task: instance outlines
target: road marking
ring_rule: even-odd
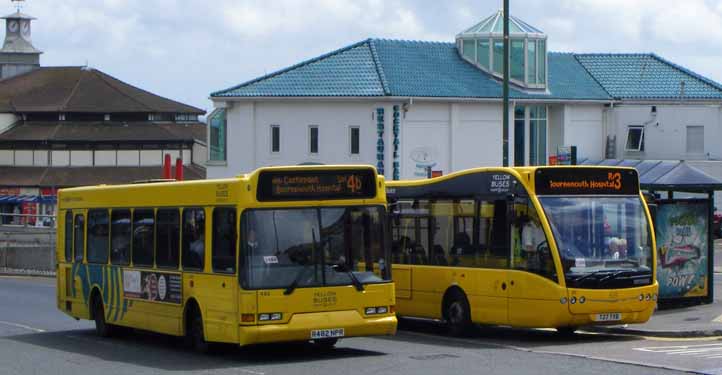
[[[650,347],[634,348],[634,350],[667,355],[684,356],[689,356],[702,359],[711,359],[722,358],[722,343],[715,343],[713,344],[681,345],[672,346]]]
[[[0,324],[4,324],[5,325],[24,329],[29,330],[40,333],[45,332],[47,332],[45,330],[28,326],[26,325],[15,323],[4,321],[0,321]]]
[[[722,323],[722,315],[719,316],[715,319],[712,321],[718,323]]]

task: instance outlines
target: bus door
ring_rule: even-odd
[[[67,210],[61,218],[61,222],[57,229],[62,228],[63,241],[62,242],[62,250],[57,254],[58,258],[57,281],[61,306],[58,307],[63,311],[71,312],[74,305],[82,301],[82,295],[76,288],[76,281],[73,273],[74,269],[75,254],[74,249],[74,234],[78,233],[78,244],[80,247],[80,263],[82,263],[82,229],[76,231],[73,213],[72,210]]]
[[[236,209],[231,207],[215,207],[209,213],[212,218],[211,227],[205,232],[211,234],[211,240],[206,242],[210,250],[211,269],[213,276],[207,278],[208,294],[204,299],[206,306],[206,323],[208,339],[212,341],[238,343],[238,337],[239,311],[238,313],[239,288],[237,274],[237,250],[238,242]]]
[[[554,262],[548,241],[541,226],[541,216],[535,209],[528,197],[516,197],[513,202],[510,238],[512,242],[511,262],[511,269],[509,273],[509,324],[516,326],[524,326],[531,327],[552,326],[556,320],[555,314],[559,311],[560,288],[557,279]]]
[[[509,245],[509,206],[507,200],[503,197],[494,196],[480,199],[477,204],[477,219],[475,225],[474,242],[477,249],[475,254],[476,260],[472,267],[481,268],[472,272],[468,272],[469,282],[465,288],[469,301],[473,321],[488,324],[508,324],[508,297],[509,287],[508,283]]]

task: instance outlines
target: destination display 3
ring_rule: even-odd
[[[537,195],[635,195],[639,193],[639,184],[636,170],[630,169],[606,168],[541,168],[536,171],[535,178],[535,190]]]
[[[356,199],[373,198],[376,194],[376,182],[374,169],[368,169],[301,171],[265,171],[260,174],[258,184],[257,201],[280,201],[326,199]]]

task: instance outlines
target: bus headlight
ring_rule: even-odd
[[[565,297],[561,297],[560,299],[560,303],[562,304],[566,304],[567,302],[567,298]]]
[[[576,297],[571,297],[569,302],[571,303],[569,304],[575,304],[577,300]]]
[[[651,299],[651,294],[648,293],[646,296],[646,301],[650,301]]]
[[[657,293],[654,293],[652,297],[653,302],[654,301],[657,301],[658,296]]]
[[[579,303],[581,304],[585,303],[586,299],[584,296],[581,296],[579,299]]]
[[[386,306],[379,306],[375,307],[367,307],[364,309],[365,313],[365,315],[370,315],[385,314],[389,312],[389,308]]]
[[[642,294],[639,295],[639,300],[640,302],[644,300],[644,295]]]
[[[274,313],[263,313],[258,315],[258,320],[261,321],[274,321],[281,320],[282,318],[282,313],[278,312]]]

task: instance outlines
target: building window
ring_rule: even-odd
[[[60,115],[59,113],[58,120],[61,121],[65,121],[66,119],[66,114],[62,113]]]
[[[493,39],[493,61],[492,63],[493,67],[493,71],[498,74],[503,74],[503,64],[504,48],[504,44],[503,40],[497,39]]]
[[[686,152],[692,154],[704,154],[704,126],[687,126],[686,131]]]
[[[216,109],[210,116],[209,126],[210,136],[210,152],[209,159],[212,161],[226,161],[227,141],[227,115],[225,109]]]
[[[319,131],[318,126],[312,125],[310,126],[309,127],[309,152],[312,154],[318,154],[319,142]]]
[[[515,39],[511,41],[510,49],[511,47],[510,58],[511,62],[510,67],[510,78],[520,82],[524,82],[525,67],[524,60],[524,39]]]
[[[514,112],[514,166],[525,166],[525,134],[526,114],[524,106],[516,106]]]
[[[625,147],[625,151],[642,152],[644,151],[644,126],[628,126],[626,146]]]
[[[477,51],[477,61],[484,69],[489,69],[489,64],[490,56],[489,58],[490,48],[490,44],[488,39],[483,39],[478,42]]]
[[[358,127],[350,127],[350,154],[353,155],[359,155],[360,153],[360,128]]]
[[[475,40],[464,40],[463,43],[463,55],[467,58],[473,61],[475,58],[476,53]]]
[[[280,126],[278,125],[271,125],[271,151],[272,153],[276,153],[280,152]]]
[[[179,113],[175,115],[175,121],[178,122],[193,122],[198,120],[198,118],[196,114],[184,113]]]
[[[546,165],[547,124],[547,115],[546,106],[542,105],[537,106],[529,106],[529,164],[535,166]]]

